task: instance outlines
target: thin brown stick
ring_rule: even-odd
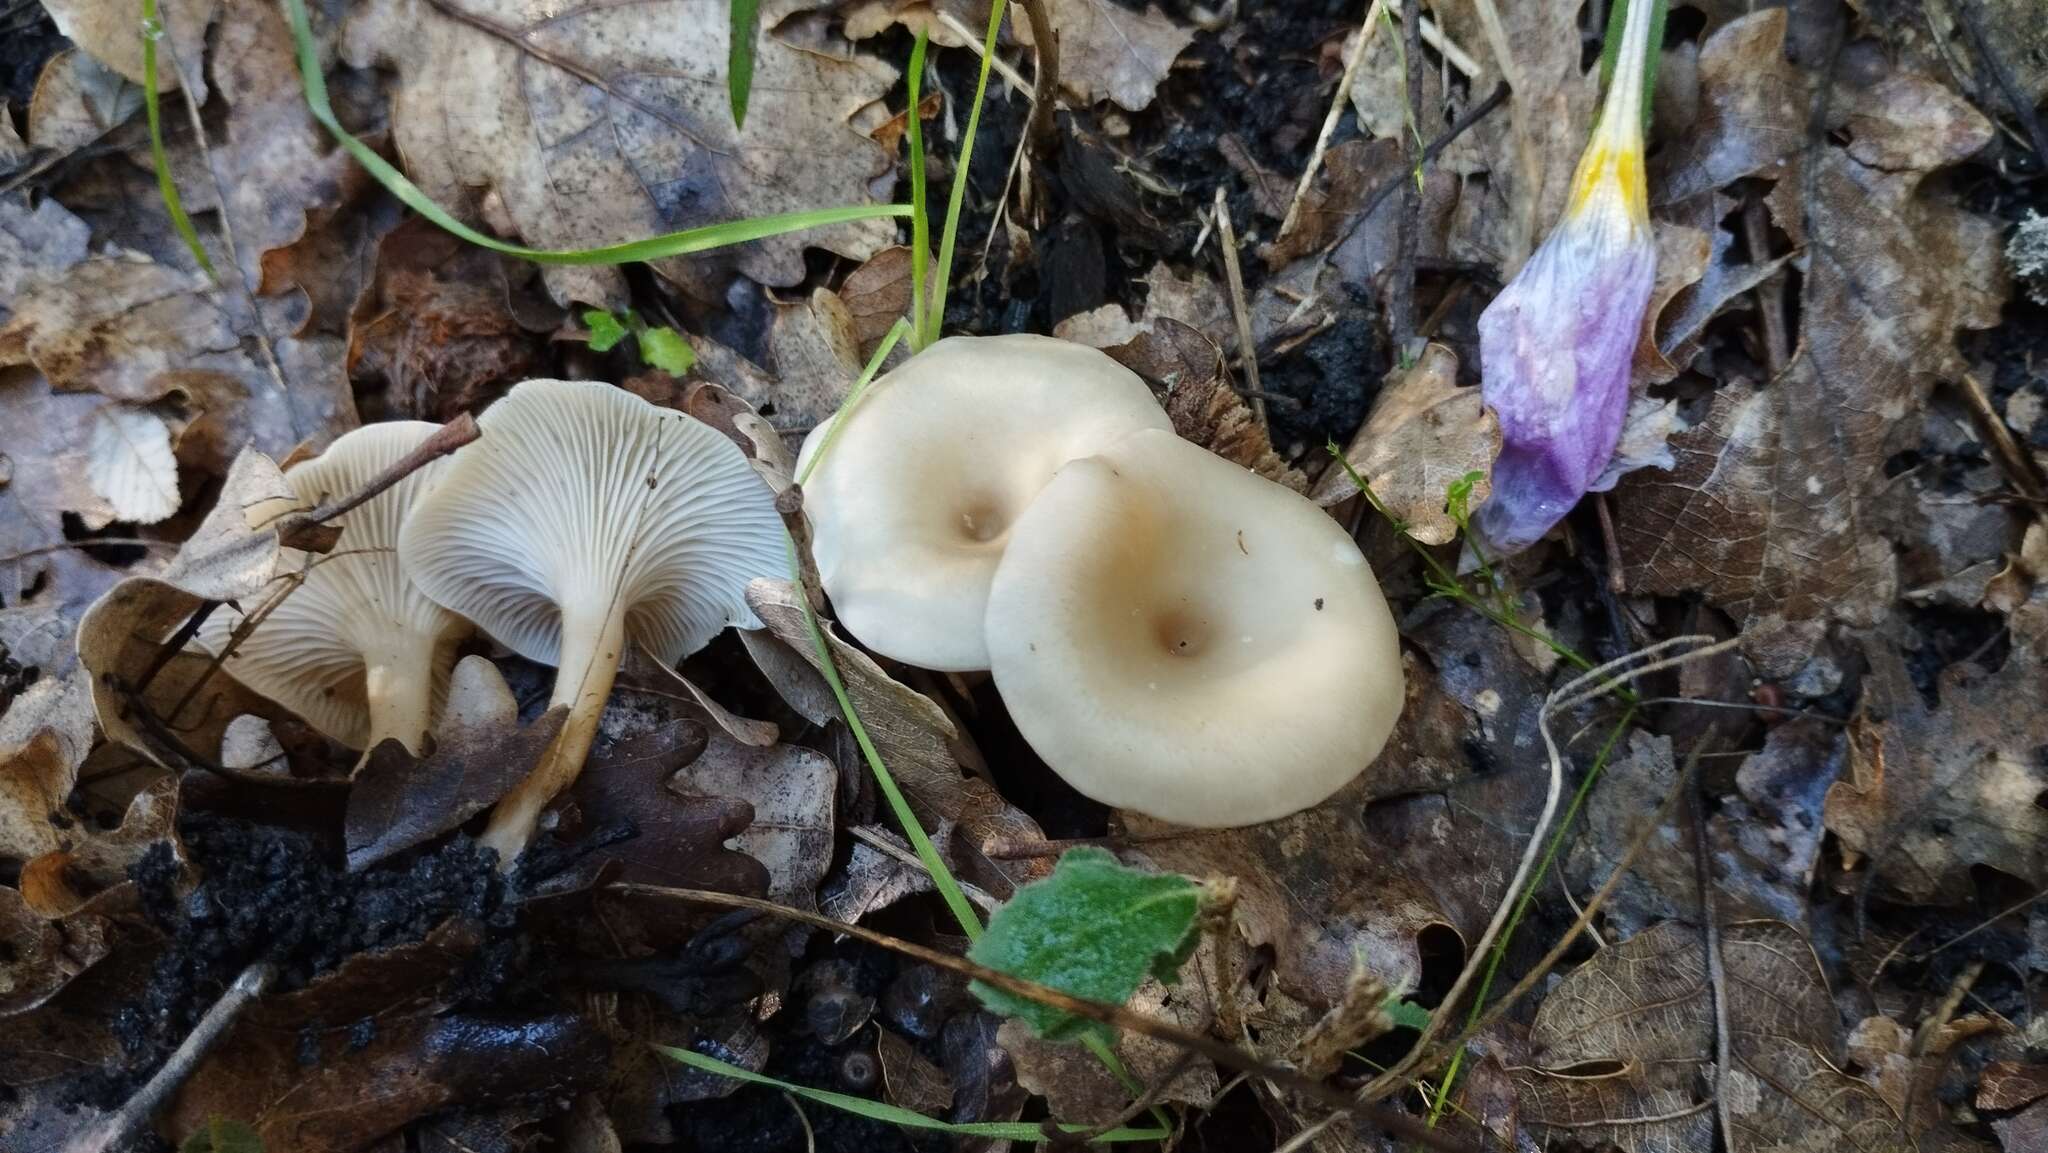
[[[818,914],[751,897],[712,891],[618,882],[607,887],[609,891],[762,912],[860,940],[1079,1017],[1142,1034],[1193,1051],[1221,1065],[1253,1073],[1378,1128],[1390,1135],[1451,1153],[1469,1153],[1474,1147],[1431,1129],[1414,1117],[1356,1100],[1351,1095],[1286,1066],[1272,1063],[1208,1036],[1131,1011],[1127,1007],[1081,999],[1054,988],[1017,977],[961,957]]]
[[[2048,500],[2048,488],[2029,453],[2019,446],[2010,429],[1996,411],[1981,385],[1971,373],[1959,373],[1954,385],[1970,408],[1980,431],[1990,443],[2002,469],[2017,491],[2029,500],[2038,503]]]
[[[1607,584],[1609,591],[1618,596],[1627,595],[1625,567],[1607,493],[1596,493],[1595,505],[1608,569]]]
[[[1704,805],[1697,789],[1688,788],[1683,790],[1690,799],[1689,807],[1694,841],[1696,884],[1702,927],[1702,937],[1713,1007],[1716,1059],[1715,1108],[1726,1153],[1738,1153],[1730,1096],[1727,1090],[1733,1069],[1728,992]],[[1708,739],[1702,738],[1689,757],[1689,763],[1695,766]]]
[[[1386,0],[1372,0],[1358,33],[1358,41],[1347,58],[1343,72],[1308,161],[1298,182],[1277,236],[1283,239],[1291,234],[1297,226],[1303,204],[1328,150],[1330,140],[1349,101],[1357,71],[1376,32]]]
[[[1471,107],[1424,149],[1421,155],[1421,162],[1425,167],[1439,155],[1443,149],[1471,128],[1487,115],[1507,101],[1510,90],[1506,83],[1501,83],[1480,103]],[[1386,198],[1405,184],[1412,185],[1413,173],[1412,167],[1381,182],[1365,200],[1355,217],[1362,219],[1370,216]]]
[[[269,986],[276,974],[276,966],[266,961],[249,965],[210,1008],[161,1068],[115,1112],[96,1124],[76,1134],[62,1147],[62,1153],[105,1153],[120,1146],[147,1123],[193,1073],[244,1010]]]
[[[1214,215],[1218,230],[1239,344],[1240,360],[1248,384],[1252,410],[1262,428],[1267,427],[1266,403],[1259,372],[1258,359],[1238,254],[1238,242],[1228,206],[1224,188],[1219,184],[1215,190]]]
[[[1036,65],[1033,80],[1033,105],[1026,132],[1034,157],[1043,162],[1048,155],[1055,133],[1055,113],[1059,80],[1059,50],[1056,30],[1045,6],[1045,0],[1021,0],[1033,36]]]
[[[1420,0],[1404,0],[1402,5],[1403,57],[1406,73],[1404,105],[1406,114],[1401,135],[1404,169],[1393,268],[1385,299],[1385,312],[1396,359],[1404,365],[1414,352],[1417,319],[1415,303],[1417,253],[1421,200],[1418,185],[1424,162],[1420,128],[1422,117],[1422,54]]]
[[[280,542],[290,547],[305,548],[310,529],[354,509],[388,489],[416,471],[480,437],[480,429],[472,415],[465,412],[442,426],[414,449],[382,471],[366,485],[352,494],[323,504],[308,512],[290,517],[277,526]]]
[[[1767,367],[1774,378],[1785,371],[1791,357],[1786,312],[1785,279],[1781,269],[1766,277],[1755,289]],[[1766,208],[1761,199],[1753,198],[1746,204],[1743,218],[1744,234],[1751,262],[1760,265],[1770,259],[1770,239]]]

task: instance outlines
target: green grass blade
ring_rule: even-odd
[[[908,143],[912,206],[912,306],[910,316],[912,350],[919,351],[928,343],[926,328],[926,282],[930,269],[930,235],[926,180],[926,159],[920,113],[921,87],[928,44],[928,29],[921,26],[913,47],[907,84],[909,104],[906,137]]]
[[[955,169],[939,253],[939,266],[932,293],[933,301],[923,341],[928,344],[938,339],[944,322],[946,299],[951,277],[958,223],[963,207],[974,145],[996,48],[996,42],[1006,4],[1005,0],[994,0],[984,41],[976,92]],[[1046,93],[1043,98],[1052,100],[1052,94]]]
[[[302,0],[283,0],[295,40],[305,97],[312,114],[365,169],[403,203],[442,229],[480,247],[537,263],[559,265],[606,265],[641,262],[694,253],[797,231],[869,219],[910,216],[912,207],[898,204],[845,206],[740,220],[675,232],[647,239],[597,248],[576,250],[540,250],[509,244],[470,228],[433,201],[373,149],[341,126],[331,106]]]
[[[143,89],[152,160],[159,191],[173,225],[203,271],[211,278],[216,278],[215,270],[184,207],[170,169],[162,131],[160,101],[158,90],[157,46],[164,30],[156,0],[142,0],[141,28],[144,80]]]
[[[915,815],[874,744],[847,693],[821,625],[802,584],[800,566],[793,537],[788,542],[792,576],[804,613],[806,626],[819,661],[819,667],[854,738],[889,805],[937,889],[964,934],[972,941],[980,937],[983,927],[977,914]]]
[[[819,449],[797,474],[794,482],[802,487],[828,453],[883,364],[901,338],[912,332],[912,324],[905,318],[898,318],[883,340],[842,403]]]
[[[728,69],[728,86],[731,109],[736,127],[743,127],[751,91],[759,31],[758,0],[729,0],[730,32]]]
[[[1027,1142],[1044,1141],[1045,1133],[1038,1125],[1018,1122],[951,1123],[877,1101],[798,1085],[757,1073],[687,1049],[656,1045],[655,1049],[672,1059],[704,1072],[729,1077],[746,1083],[770,1087],[853,1114],[881,1122],[957,1135]],[[1095,1141],[1105,1143],[1162,1141],[1169,1135],[1165,1129],[1135,1129],[1122,1126],[1094,1137]],[[1069,1133],[1090,1133],[1090,1127],[1081,1125],[1058,1125],[1058,1130]]]

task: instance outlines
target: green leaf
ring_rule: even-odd
[[[180,1153],[264,1153],[262,1142],[256,1132],[249,1126],[241,1122],[212,1115],[207,1121],[205,1127],[197,1131],[181,1146]]]
[[[735,127],[743,127],[747,111],[754,71],[756,48],[759,31],[758,0],[729,0],[730,40],[728,70],[729,96]]]
[[[582,317],[590,332],[588,347],[595,352],[609,352],[627,335],[627,328],[618,317],[605,310],[591,309],[583,312]]]
[[[665,326],[654,326],[640,329],[637,334],[639,349],[643,360],[651,366],[673,375],[680,376],[688,372],[695,360],[694,350],[675,329]]]
[[[1486,473],[1481,470],[1473,470],[1463,475],[1448,486],[1446,494],[1446,510],[1451,519],[1463,530],[1469,531],[1469,509],[1471,496],[1477,484],[1486,479]]]
[[[1045,1134],[1038,1124],[1017,1122],[949,1123],[875,1100],[788,1083],[687,1049],[656,1045],[656,1051],[692,1068],[752,1084],[775,1088],[805,1099],[877,1121],[919,1129],[1000,1140],[1035,1142],[1045,1140]],[[1120,1127],[1092,1136],[1090,1140],[1101,1143],[1159,1141],[1169,1136],[1165,1128],[1139,1129]],[[1089,1126],[1063,1124],[1056,1127],[1066,1133],[1092,1133]]]
[[[1419,1031],[1427,1027],[1432,1015],[1430,1011],[1409,1001],[1397,998],[1391,998],[1384,1004],[1383,1009],[1389,1019],[1398,1027],[1414,1029]]]
[[[1125,1004],[1147,975],[1171,982],[1194,944],[1196,918],[1201,902],[1201,888],[1181,876],[1143,872],[1120,865],[1107,850],[1083,846],[1063,855],[1051,876],[1023,887],[996,913],[967,956],[978,963],[1091,1001]],[[1051,1039],[1112,1035],[1104,1025],[974,982],[973,991],[991,1011],[1024,1019],[1042,1036]]]

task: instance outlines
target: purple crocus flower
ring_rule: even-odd
[[[1536,542],[1600,481],[1615,450],[1628,411],[1632,357],[1655,277],[1655,245],[1647,214],[1641,115],[1654,0],[1632,0],[1615,70],[1595,131],[1575,170],[1571,199],[1559,224],[1482,314],[1479,324],[1483,397],[1498,415],[1504,444],[1492,472],[1492,492],[1476,513],[1475,527],[1489,555],[1510,555]]]

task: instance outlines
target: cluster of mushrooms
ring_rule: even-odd
[[[870,649],[908,664],[950,672],[988,671],[1020,733],[1052,769],[1089,798],[1182,825],[1225,828],[1270,820],[1320,803],[1370,764],[1386,742],[1405,698],[1396,629],[1381,590],[1353,538],[1311,501],[1176,436],[1165,413],[1141,378],[1098,350],[1046,337],[1018,335],[941,340],[875,384],[854,409],[810,434],[801,461],[825,454],[804,485],[819,573],[841,622]]]
[[[1394,622],[1353,539],[1308,500],[1177,438],[1147,385],[1101,352],[1054,339],[1011,336],[943,340],[875,383],[857,407],[812,432],[799,463],[818,463],[805,491],[820,576],[843,623],[872,651],[940,672],[988,671],[1027,741],[1066,781],[1096,800],[1190,826],[1237,826],[1271,819],[1319,803],[1373,761],[1390,732],[1404,696]],[[346,513],[340,546],[326,556],[286,553],[299,587],[271,604],[213,614],[196,639],[234,676],[340,742],[366,751],[391,738],[418,754],[439,720],[458,646],[479,630],[518,655],[558,669],[550,705],[568,709],[562,729],[534,770],[494,808],[482,838],[508,865],[528,843],[543,810],[580,772],[628,644],[673,665],[730,626],[760,627],[744,596],[750,580],[789,572],[789,544],[770,486],[736,444],[712,427],[601,382],[526,380],[479,418],[482,436]],[[440,426],[399,421],[362,427],[285,475],[307,505],[357,490],[417,449]]]

